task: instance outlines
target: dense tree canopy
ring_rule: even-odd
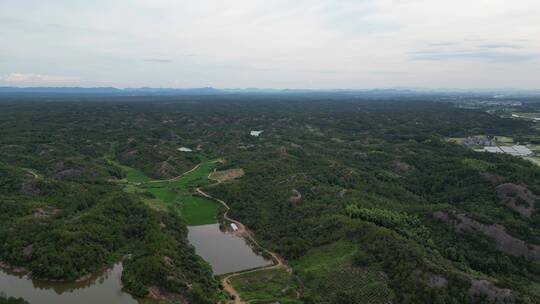
[[[123,98],[96,98],[88,100],[37,101],[5,98],[0,104],[0,261],[27,268],[38,278],[73,280],[120,260],[124,260],[123,286],[134,295],[145,296],[149,286],[157,286],[196,302],[217,301],[218,286],[209,266],[196,255],[186,238],[187,229],[181,216],[149,208],[138,194],[124,192],[117,182],[127,174],[122,166],[134,167],[150,178],[172,178],[199,163],[198,155],[222,160],[218,169],[242,168],[246,174],[241,178],[204,189],[231,204],[230,216],[243,222],[263,245],[279,253],[295,266],[295,274],[304,285],[299,301],[306,303],[358,303],[363,299],[373,303],[456,303],[509,301],[519,303],[540,303],[540,271],[536,259],[502,250],[481,227],[503,226],[509,236],[532,246],[540,245],[540,217],[537,211],[525,217],[502,200],[500,188],[504,184],[523,187],[540,196],[540,169],[529,162],[509,155],[478,153],[467,147],[448,142],[447,138],[479,135],[533,138],[536,131],[530,122],[502,118],[479,110],[463,109],[451,104],[425,101],[359,100],[349,98],[201,96],[197,97]],[[351,256],[335,263],[317,252],[335,244],[348,244],[336,256]],[[464,218],[479,229],[469,231],[457,218]],[[178,147],[189,147],[194,153],[179,153]],[[264,130],[259,137],[251,136],[250,130]],[[511,290],[511,296],[500,298],[506,289]],[[534,208],[534,202],[516,202]],[[487,283],[490,290],[475,287]]]

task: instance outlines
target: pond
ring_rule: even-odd
[[[209,263],[216,275],[240,271],[270,265],[272,262],[255,253],[244,239],[229,232],[220,231],[220,224],[209,224],[211,225],[193,226],[188,226],[189,231],[188,238],[191,244],[195,247],[196,253]]]
[[[113,268],[101,273],[95,275],[88,280],[83,282],[72,282],[68,283],[60,282],[50,282],[34,280],[29,279],[26,275],[12,274],[0,269],[0,292],[4,293],[8,296],[19,297],[23,298],[31,304],[60,304],[67,303],[90,304],[101,303],[132,304],[143,303],[127,293],[123,292],[121,283],[122,263],[117,263]]]
[[[121,276],[123,268],[121,263],[117,263],[113,268],[95,275],[83,282],[53,282],[33,280],[24,275],[11,273],[0,268],[0,292],[12,297],[22,297],[31,304],[59,304],[70,303],[87,304],[102,303],[131,304],[154,303],[153,301],[137,299],[122,290]],[[195,248],[196,252],[212,266],[213,272],[217,275],[250,269],[270,265],[271,261],[265,259],[254,252],[244,239],[229,232],[221,231],[219,224],[189,226],[188,239]]]

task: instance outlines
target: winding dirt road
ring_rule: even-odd
[[[202,165],[200,163],[198,164],[188,171],[185,172],[180,175],[169,179],[163,180],[152,180],[147,183],[154,183],[169,182],[174,181],[196,170]]]
[[[230,208],[227,203],[206,193],[197,187],[196,192],[205,197],[216,201],[223,205],[226,210],[223,215],[224,219],[236,224],[238,228],[237,234],[249,241],[255,246],[272,257],[273,265],[263,267],[251,270],[233,273],[228,275],[222,279],[222,285],[224,289],[229,295],[230,300],[225,303],[227,304],[246,304],[247,302],[241,300],[240,294],[235,290],[230,281],[231,278],[244,274],[279,268],[284,268],[291,275],[292,270],[277,253],[270,251],[259,244],[254,238],[252,233],[240,222],[229,217],[228,214]],[[213,185],[219,184],[219,181]]]
[[[39,179],[40,177],[41,176],[32,169],[24,168],[22,168],[24,171],[32,175],[35,179]]]
[[[251,244],[272,257],[273,263],[272,265],[249,270],[232,273],[223,278],[221,283],[224,289],[229,294],[229,300],[224,304],[246,304],[249,302],[242,301],[239,292],[235,290],[230,281],[231,278],[244,274],[268,270],[280,268],[286,269],[287,273],[292,274],[292,270],[277,253],[271,251],[265,248],[258,243],[251,232],[240,222],[229,217],[230,208],[226,202],[210,195],[206,193],[199,187],[195,191],[202,196],[220,203],[226,209],[223,215],[224,219],[230,222],[235,223],[239,230],[234,233],[251,242]],[[191,170],[185,172],[178,176],[167,180],[152,180],[147,183],[172,182],[198,169],[202,163],[195,165]],[[219,185],[222,181],[216,179],[216,183],[211,185]],[[38,176],[33,171],[28,173],[35,174],[36,179]],[[211,172],[208,176],[208,180],[214,180],[210,178]]]

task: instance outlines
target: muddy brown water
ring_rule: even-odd
[[[188,238],[191,244],[195,247],[196,253],[209,263],[212,267],[214,274],[218,275],[228,273],[266,266],[272,264],[272,262],[255,253],[245,240],[231,233],[220,230],[219,224],[209,224],[211,225],[189,226]]]
[[[83,282],[72,282],[68,283],[60,282],[50,282],[34,280],[29,279],[26,275],[14,274],[0,269],[0,291],[8,296],[19,297],[23,298],[31,304],[66,304],[70,303],[85,304],[107,303],[124,304],[134,304],[149,303],[145,301],[138,300],[122,290],[121,277],[122,269],[122,263],[117,263],[113,268],[95,275],[88,280]]]

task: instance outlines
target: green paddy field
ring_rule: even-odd
[[[195,189],[210,183],[207,177],[211,173],[214,168],[213,162],[202,156],[200,158],[201,162],[197,167],[176,178],[168,180],[153,180],[145,175],[140,171],[134,168],[122,165],[112,159],[108,160],[119,167],[125,172],[126,176],[124,182],[124,190],[129,193],[136,193],[142,196],[146,204],[157,210],[178,212],[183,218],[189,226],[203,225],[216,223],[221,206],[217,203],[211,200],[195,195]]]

